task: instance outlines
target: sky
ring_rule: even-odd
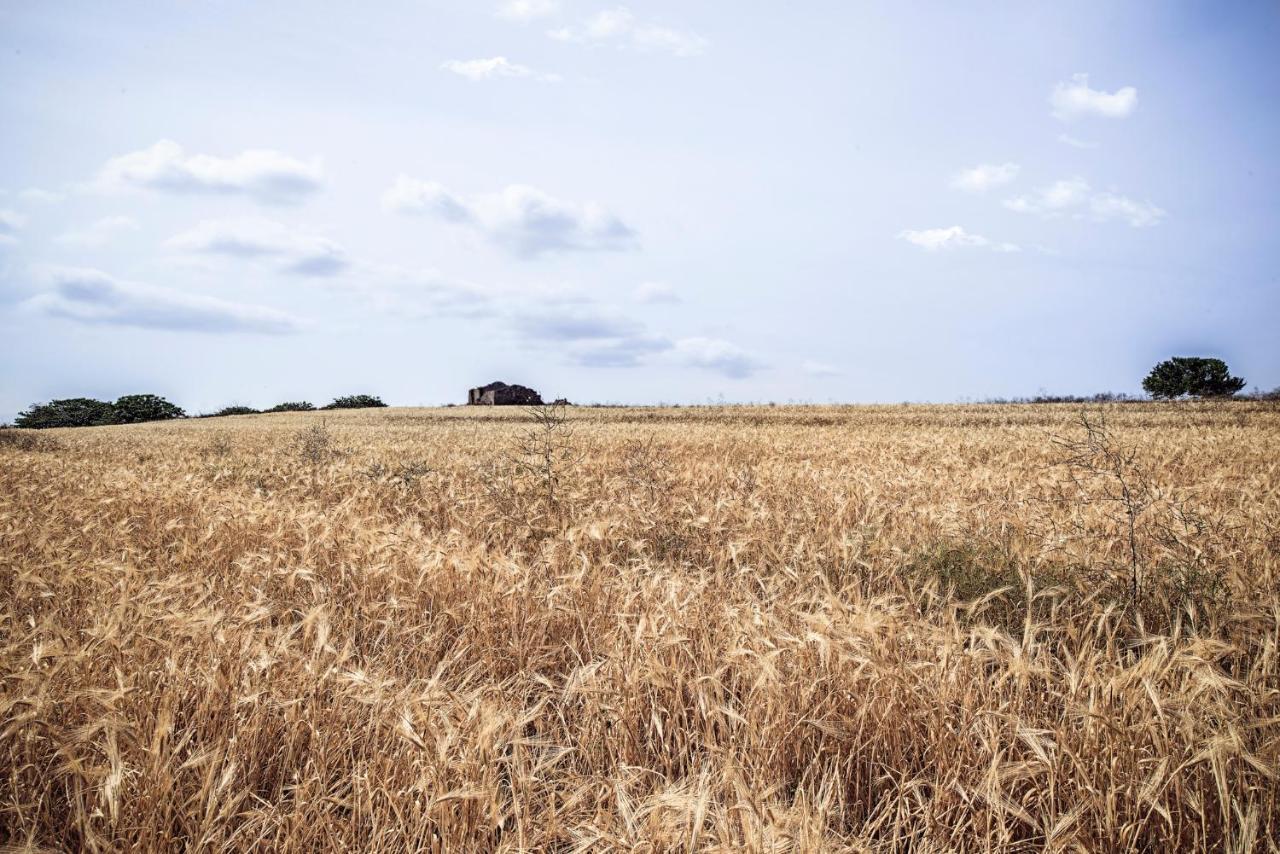
[[[193,412],[371,392],[398,406],[465,402],[467,388],[500,379],[580,402],[640,403],[953,401],[1051,393],[1137,392],[1149,367],[1172,355],[1220,356],[1254,388],[1280,387],[1280,60],[1280,3],[662,2],[575,0],[468,0],[464,2],[0,2],[0,422],[38,400],[157,392]]]

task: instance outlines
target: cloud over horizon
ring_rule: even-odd
[[[764,369],[766,365],[759,359],[742,348],[730,342],[720,339],[700,337],[689,337],[676,340],[672,353],[678,362],[687,366],[713,371],[731,379],[745,379]]]
[[[519,257],[531,258],[545,253],[619,251],[637,248],[637,233],[615,215],[595,202],[576,203],[558,199],[532,186],[512,185],[497,193],[467,198],[457,196],[436,182],[421,181],[402,174],[383,195],[383,204],[389,210],[404,214],[432,214],[450,223],[470,226],[496,245]]]
[[[44,271],[42,291],[25,301],[28,307],[45,314],[86,324],[127,326],[156,330],[208,333],[246,333],[277,335],[300,331],[301,321],[280,311],[261,306],[240,303],[120,280],[98,270],[86,268],[51,267]]]
[[[329,239],[293,229],[271,220],[256,218],[204,220],[190,230],[171,237],[166,246],[184,251],[243,259],[266,259],[275,262],[281,271],[301,276],[330,276],[338,274],[351,266],[344,248]]]

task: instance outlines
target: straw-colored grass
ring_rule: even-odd
[[[1103,436],[1124,462],[1117,476],[1100,447],[1081,453],[1078,406],[572,409],[565,424],[532,425],[522,411],[461,409],[305,413],[44,432],[39,442],[0,441],[0,846],[66,850],[639,851],[1276,851],[1280,834],[1280,412],[1272,404],[1108,406]],[[1141,502],[1111,501],[1122,477]]]

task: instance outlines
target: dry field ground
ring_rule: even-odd
[[[577,409],[539,425],[523,411],[451,409],[288,414],[0,435],[0,846],[37,850],[660,851],[1280,851],[1280,411],[1272,404],[1115,405],[1089,411],[1106,426],[1087,432],[1074,405]]]

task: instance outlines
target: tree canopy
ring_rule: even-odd
[[[113,406],[116,416],[116,423],[137,423],[172,419],[185,417],[185,413],[181,408],[161,397],[153,394],[122,395]]]
[[[87,398],[60,399],[41,404],[34,404],[15,418],[15,426],[36,429],[64,427],[79,427],[137,423],[186,417],[183,410],[160,396],[148,394],[122,396],[115,403]]]
[[[378,397],[364,394],[339,397],[324,407],[324,409],[348,409],[382,407],[387,405]]]
[[[1143,381],[1142,386],[1152,397],[1160,399],[1173,399],[1185,396],[1198,397],[1229,397],[1243,389],[1246,381],[1242,378],[1231,376],[1227,365],[1222,359],[1198,357],[1174,357],[1157,364]]]

